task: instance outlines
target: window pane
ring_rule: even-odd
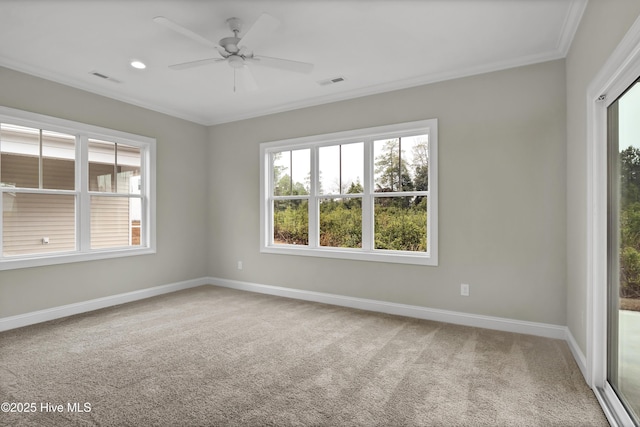
[[[308,200],[278,200],[273,203],[274,218],[273,216],[273,240],[274,244],[308,245],[308,232],[309,228],[308,219]]]
[[[273,184],[273,194],[277,196],[287,195],[291,195],[291,152],[288,151],[274,153],[272,154]]]
[[[106,248],[136,246],[140,245],[141,211],[141,200],[137,198],[121,197],[91,196],[91,248]]]
[[[47,131],[43,131],[42,136],[42,150],[43,188],[52,189],[75,190],[75,136]]]
[[[417,197],[376,197],[374,203],[375,239],[375,249],[425,252],[427,247],[427,197],[422,195]]]
[[[320,246],[351,248],[362,248],[362,202],[361,198],[335,198],[333,199],[322,199],[320,203]]]
[[[3,225],[3,255],[8,256],[47,253],[75,250],[75,196],[67,195],[10,193],[2,193]]]
[[[319,194],[340,194],[340,145],[319,147]]]
[[[95,140],[90,139],[88,145],[89,167],[89,191],[112,192],[115,190],[115,177],[114,177],[116,153],[115,143]]]
[[[310,149],[303,149],[301,150],[286,151],[274,153],[272,159],[273,163],[274,195],[278,196],[285,195],[308,195],[310,186]]]
[[[34,188],[39,188],[39,175],[40,131],[41,130],[7,124],[0,124],[0,181],[3,186],[13,187]]]
[[[304,149],[302,150],[294,150],[291,152],[292,162],[292,180],[293,182],[292,195],[308,195],[310,186],[310,149]]]
[[[374,152],[375,192],[428,191],[428,134],[416,136],[374,141]]]
[[[429,148],[428,135],[419,135],[412,137],[402,138],[402,148],[406,152],[407,163],[405,166],[413,180],[414,188],[417,191],[428,191],[429,153]],[[403,159],[406,157],[403,153]]]
[[[385,140],[379,140],[374,142],[374,187],[376,192],[391,192],[400,191],[399,170],[399,138]]]
[[[319,194],[354,194],[363,192],[362,186],[364,147],[364,143],[355,143],[351,144],[339,145],[319,147],[319,176],[320,188]]]
[[[345,144],[341,146],[342,156],[342,161],[341,194],[352,194],[363,193],[363,189],[362,185],[364,173],[364,144],[362,143]]]
[[[140,148],[121,144],[117,144],[117,160],[116,158],[118,172],[117,177],[117,192],[123,194],[140,194],[140,184],[141,154]]]

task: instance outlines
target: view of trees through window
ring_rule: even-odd
[[[363,202],[368,199],[372,205],[368,210],[373,216],[373,245],[374,249],[419,252],[427,252],[427,200],[429,188],[429,147],[428,134],[369,141],[369,149],[373,151],[373,163],[367,169],[371,171],[370,188],[365,188],[365,141],[317,147],[318,169],[315,193],[318,203],[319,247],[363,248]],[[273,244],[309,245],[309,208],[311,191],[311,148],[272,153],[273,193]]]
[[[427,239],[427,202],[426,195],[402,194],[428,191],[428,139],[425,135],[414,137],[374,141],[374,171],[375,175],[374,188],[375,193],[390,193],[387,197],[380,196],[375,198],[374,216],[375,224],[375,249],[382,249],[412,251],[426,251]]]
[[[618,101],[619,107],[619,119],[616,123],[618,138],[616,150],[619,154],[617,159],[619,174],[619,207],[619,250],[620,271],[619,275],[620,285],[620,305],[622,309],[640,311],[640,127],[637,119],[640,112],[640,85],[636,84]]]
[[[607,143],[609,152],[608,185],[608,225],[607,264],[609,277],[607,284],[607,381],[636,423],[640,418],[640,360],[637,353],[640,348],[640,124],[637,119],[640,115],[640,85],[637,80],[617,99],[607,107]]]
[[[620,179],[621,183],[620,206],[620,260],[621,266],[620,273],[620,296],[623,300],[621,305],[628,305],[630,309],[640,310],[640,303],[628,301],[630,299],[640,300],[640,147],[629,146],[620,152]]]

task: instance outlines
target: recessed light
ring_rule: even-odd
[[[142,61],[136,60],[132,60],[130,63],[130,64],[133,68],[140,69],[145,69],[146,67],[146,63],[145,65]]]

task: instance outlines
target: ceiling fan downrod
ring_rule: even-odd
[[[239,52],[238,42],[242,39],[238,37],[242,27],[242,21],[238,18],[233,17],[226,20],[227,23],[230,29],[234,34],[234,36],[222,38],[219,43],[228,53],[233,54]]]

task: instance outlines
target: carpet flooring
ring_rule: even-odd
[[[564,341],[407,318],[209,286],[205,286],[0,333],[0,402],[14,402],[13,408],[22,412],[0,412],[0,425],[21,426],[546,426],[608,426],[606,420],[591,390],[586,384]]]

